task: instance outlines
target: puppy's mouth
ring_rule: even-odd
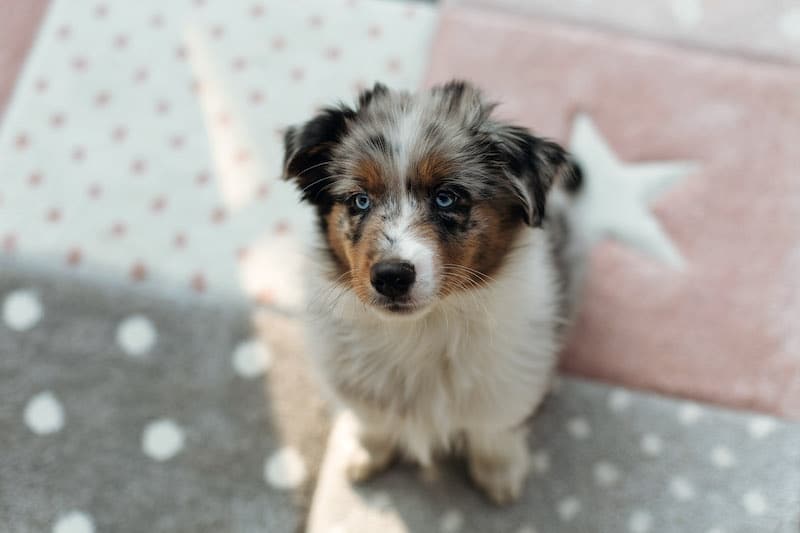
[[[400,298],[392,298],[378,297],[373,299],[370,303],[371,307],[379,314],[385,317],[400,317],[411,318],[425,314],[430,306],[410,297]]]

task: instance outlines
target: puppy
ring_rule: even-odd
[[[576,184],[578,174],[562,147],[490,117],[493,108],[472,85],[456,81],[415,94],[392,91],[379,84],[361,94],[355,107],[328,108],[303,125],[286,130],[285,177],[293,180],[316,211],[320,241],[310,273],[309,336],[313,357],[329,389],[359,420],[358,446],[350,460],[347,473],[353,481],[364,480],[387,466],[398,451],[428,468],[436,455],[461,442],[473,480],[493,501],[502,504],[514,501],[521,493],[529,466],[525,422],[545,396],[556,364],[561,338],[570,313],[568,274],[563,220],[546,210],[558,203],[547,195],[557,183]]]

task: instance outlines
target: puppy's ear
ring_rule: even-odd
[[[480,130],[484,122],[489,116],[496,104],[485,101],[479,88],[469,82],[455,79],[433,88],[433,92],[438,96],[442,110],[450,116],[455,116],[461,119],[465,127],[471,130]]]
[[[376,82],[372,89],[367,89],[361,92],[358,99],[358,106],[359,110],[367,108],[373,101],[389,94],[389,89],[383,83]]]
[[[331,160],[333,150],[347,131],[349,123],[355,116],[355,111],[345,106],[334,108],[327,108],[305,124],[288,128],[284,137],[285,150],[284,165],[284,179],[294,179],[297,185],[303,193],[303,199],[316,204],[324,200],[324,191],[328,184],[326,179],[331,173],[328,167]]]
[[[557,143],[531,135],[529,131],[524,128],[513,126],[502,126],[497,135],[495,144],[519,202],[526,223],[533,227],[540,226],[544,218],[548,191],[555,184],[561,182],[568,184],[576,180],[578,171],[567,152]]]

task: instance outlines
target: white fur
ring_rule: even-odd
[[[414,266],[416,277],[410,296],[414,301],[423,305],[429,303],[438,289],[436,281],[436,266],[434,262],[434,251],[431,243],[424,240],[413,230],[413,223],[417,215],[409,197],[404,197],[400,203],[400,214],[388,225],[386,232],[392,239],[389,249],[381,251],[384,258],[393,258],[409,262]]]
[[[322,260],[310,271],[309,335],[312,356],[333,393],[362,420],[370,432],[378,433],[423,465],[429,465],[436,451],[449,449],[457,437],[475,435],[475,441],[491,441],[491,436],[518,429],[545,396],[556,361],[558,347],[558,302],[556,278],[544,229],[524,229],[502,269],[494,276],[495,280],[483,288],[469,290],[435,301],[424,316],[402,320],[387,320],[361,302],[351,290],[327,281]]]
[[[420,140],[419,136],[420,132],[421,114],[424,110],[419,106],[415,106],[407,112],[403,113],[398,113],[395,118],[394,126],[389,133],[389,141],[396,151],[395,157],[392,160],[396,162],[397,168],[397,175],[401,180],[405,180],[408,175],[408,163],[413,160],[411,156],[414,150],[420,146]]]

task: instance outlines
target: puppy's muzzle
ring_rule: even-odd
[[[416,274],[414,265],[406,261],[394,260],[388,260],[379,262],[372,266],[370,280],[372,285],[377,292],[384,296],[394,299],[400,298],[408,295],[416,279]]]

